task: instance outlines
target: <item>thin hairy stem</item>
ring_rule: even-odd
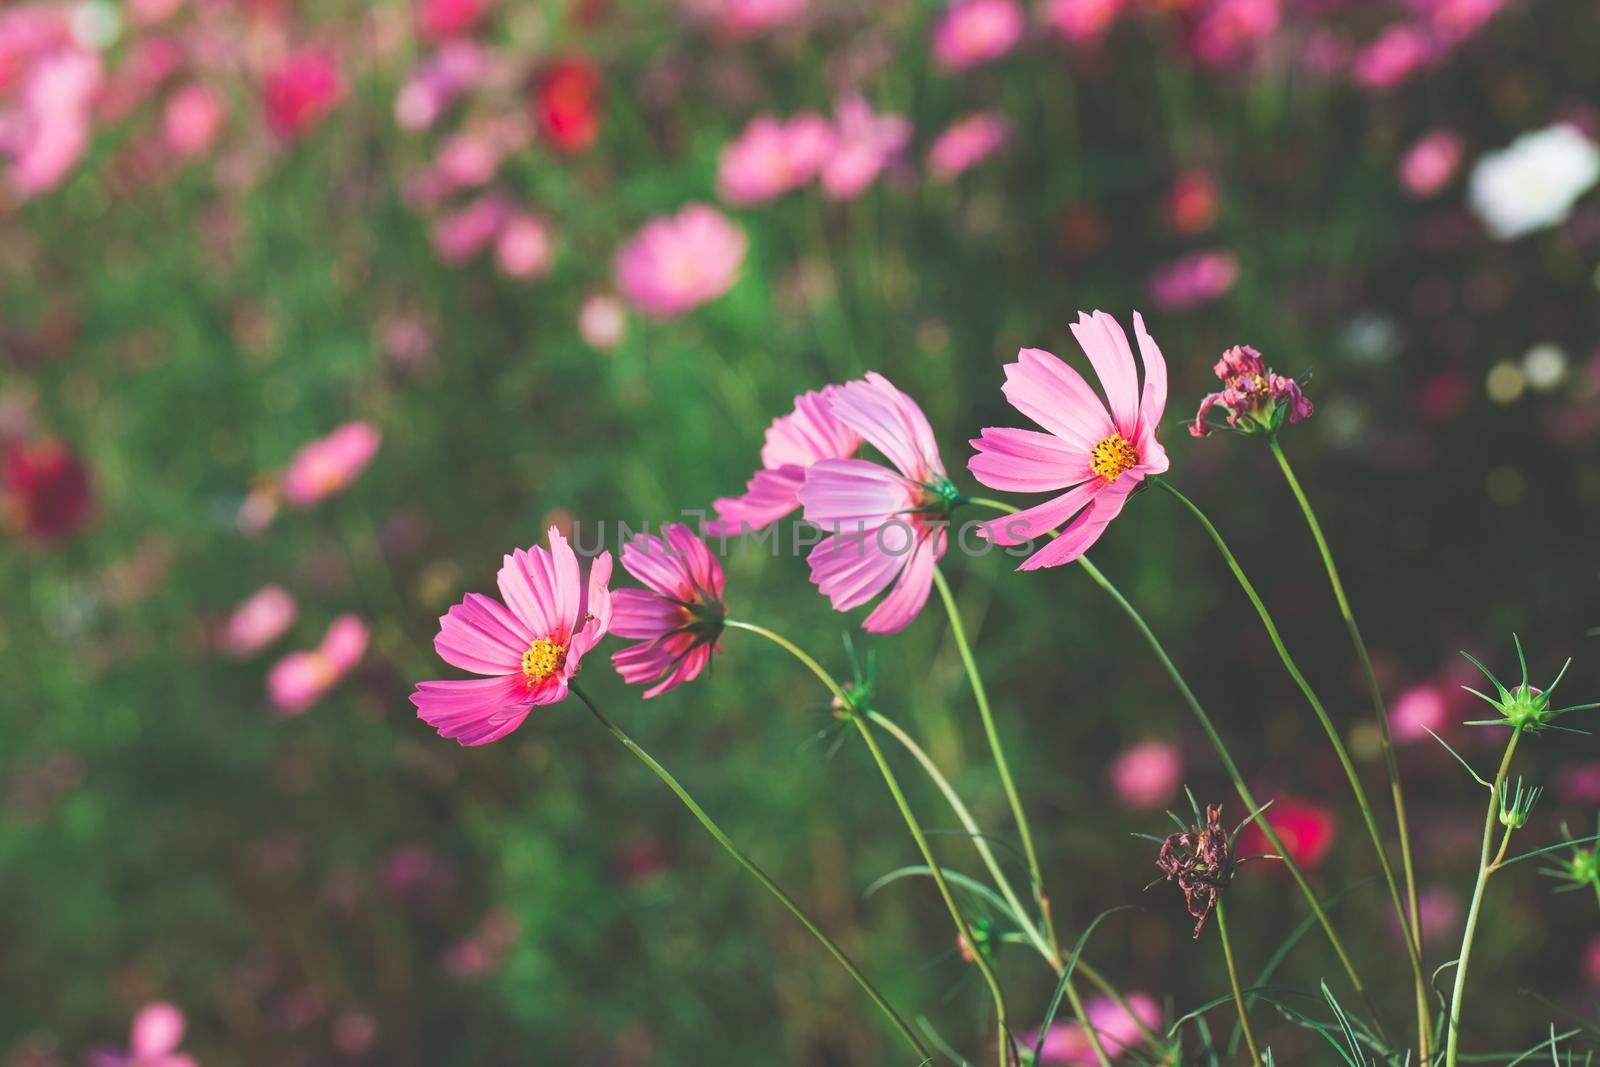
[[[1488,880],[1495,868],[1490,856],[1502,791],[1522,729],[1514,727],[1492,786],[1487,806],[1478,873],[1464,928],[1461,949],[1458,957],[1448,1021],[1445,1067],[1457,1067],[1460,1026],[1469,961]]]
[[[1217,924],[1234,1001],[1237,1009],[1244,1037],[1249,1050],[1254,1067],[1261,1067],[1261,1058],[1245,1004],[1235,964],[1226,918],[1226,906],[1222,895],[1218,895],[1216,903]]]
[[[1381,746],[1390,783],[1400,847],[1409,922],[1409,932],[1419,960],[1422,949],[1422,926],[1415,870],[1402,784],[1390,729],[1388,710],[1366,645],[1355,618],[1332,554],[1317,517],[1276,436],[1268,437],[1269,446],[1300,507],[1321,556],[1337,605],[1365,674],[1380,732]],[[1432,1056],[1432,1021],[1426,982],[1422,981],[1419,967],[1413,975],[1419,1034],[1419,1067],[1429,1067]]]
[[[787,908],[828,951],[885,1015],[926,1064],[932,1062],[932,1056],[922,1040],[870,980],[831,938],[819,928],[799,904],[738,847],[671,774],[628,735],[603,714],[586,693],[574,685],[571,690],[592,714],[616,739],[642,762],[674,793],[718,843]]]

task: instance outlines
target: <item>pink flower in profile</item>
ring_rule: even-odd
[[[186,1028],[186,1020],[180,1009],[170,1003],[159,1002],[146,1005],[134,1016],[127,1053],[96,1053],[91,1058],[91,1067],[197,1067],[197,1062],[193,1057],[178,1051]]]
[[[1201,62],[1218,67],[1230,66],[1246,60],[1278,27],[1280,16],[1278,0],[1206,0],[1188,38],[1189,49]]]
[[[613,592],[614,612],[611,630],[615,635],[640,642],[613,654],[613,663],[627,684],[650,684],[643,697],[649,698],[697,678],[715,653],[727,613],[723,601],[724,575],[721,567],[702,540],[685,524],[664,525],[661,537],[640,533],[622,549],[621,565],[648,589],[620,589]]]
[[[894,586],[862,624],[871,634],[896,632],[913,622],[930,593],[935,565],[945,552],[947,541],[944,518],[957,495],[946,475],[929,422],[915,402],[874,371],[864,379],[843,384],[825,395],[833,416],[881,452],[894,468],[858,459],[820,459],[807,468],[798,494],[807,521],[831,532],[808,555],[812,580],[838,611],[849,611]]]
[[[1080,374],[1051,353],[1038,349],[1022,349],[1016,362],[1007,365],[1004,392],[1011,405],[1049,432],[1007,428],[986,428],[970,443],[976,449],[968,468],[983,485],[1003,491],[1058,493],[1051,499],[1025,511],[984,524],[983,535],[1000,546],[1023,544],[1067,523],[1058,536],[1022,563],[1023,571],[1075,561],[1095,543],[1145,477],[1168,469],[1168,458],[1155,437],[1167,400],[1167,368],[1161,352],[1136,311],[1132,318],[1144,368],[1143,392],[1126,334],[1112,316],[1098,310],[1092,316],[1082,313],[1071,329],[1107,392],[1103,402]]]
[[[611,554],[604,551],[592,563],[585,587],[575,552],[554,526],[548,530],[549,550],[536,546],[506,556],[496,581],[505,603],[472,592],[442,617],[434,648],[448,664],[486,677],[475,679],[419,682],[411,698],[420,718],[446,737],[468,746],[496,741],[519,727],[533,708],[564,700],[582,659],[605,635],[612,619]]]
[[[291,460],[281,480],[284,497],[295,507],[306,508],[349,487],[370,462],[378,449],[382,437],[376,427],[365,421],[354,421],[342,425],[326,436],[312,441],[301,447]]]
[[[1247,345],[1228,348],[1212,369],[1223,384],[1223,388],[1204,397],[1189,430],[1193,437],[1206,437],[1214,427],[1208,421],[1208,415],[1216,407],[1227,410],[1227,426],[1248,436],[1272,435],[1285,424],[1299,424],[1314,415],[1314,406],[1295,380],[1272,372],[1258,351]]]
[[[1011,51],[1020,39],[1025,27],[1025,15],[1016,0],[954,0],[934,28],[933,54],[937,64],[949,71],[960,71],[992,61]]]
[[[1161,1010],[1151,996],[1141,992],[1132,992],[1125,999],[1133,1012],[1132,1016],[1109,997],[1097,997],[1086,1005],[1086,1015],[1108,1056],[1114,1060],[1142,1039],[1139,1022],[1154,1030],[1161,1025]],[[1060,1022],[1052,1025],[1040,1050],[1039,1065],[1093,1065],[1099,1062],[1088,1036],[1081,1024],[1074,1022]],[[1037,1043],[1039,1036],[1036,1030],[1028,1039],[1029,1048]]]
[[[1182,756],[1177,746],[1165,741],[1152,740],[1137,744],[1121,752],[1112,762],[1108,775],[1113,790],[1124,803],[1136,809],[1162,808],[1177,794],[1183,770]]]
[[[309,133],[329,115],[345,93],[345,78],[331,53],[317,48],[306,48],[290,55],[266,73],[262,82],[262,100],[268,127],[277,136],[286,140],[299,138]]]
[[[1046,25],[1062,35],[1070,43],[1081,46],[1093,45],[1101,40],[1114,22],[1128,6],[1130,0],[1051,0],[1045,7],[1044,18]]]
[[[738,278],[748,244],[744,230],[710,205],[691,203],[676,214],[654,218],[624,244],[615,257],[614,274],[620,294],[641,312],[660,318],[675,317],[725,294]]]
[[[1352,79],[1365,88],[1377,90],[1391,88],[1400,84],[1431,63],[1439,55],[1433,37],[1422,27],[1410,24],[1399,24],[1390,27],[1371,42],[1359,50],[1352,60],[1350,68]]]
[[[762,468],[748,481],[744,496],[718,499],[712,504],[718,518],[705,526],[708,534],[719,536],[752,532],[780,519],[801,505],[798,494],[808,468],[819,460],[851,458],[860,448],[862,437],[832,413],[831,401],[840,386],[829,386],[820,391],[809,391],[796,397],[794,411],[774,419],[767,430],[761,454]]]
[[[1158,307],[1168,311],[1181,311],[1218,299],[1232,289],[1238,278],[1240,264],[1232,252],[1213,250],[1191,254],[1155,271],[1148,282],[1149,294]]]
[[[496,262],[502,272],[510,277],[525,280],[541,277],[549,271],[554,259],[553,244],[549,228],[545,221],[537,216],[520,212],[508,219],[496,239],[495,250]]]
[[[773,199],[799,187],[813,179],[835,146],[835,136],[832,126],[818,114],[803,113],[785,121],[768,116],[760,116],[751,121],[737,138],[724,147],[719,157],[718,190],[722,199],[731,204],[750,205]]]
[[[859,96],[851,96],[840,102],[836,109],[835,130],[838,140],[821,171],[821,184],[825,195],[836,200],[849,200],[860,196],[904,150],[911,137],[911,124],[904,116],[874,113],[868,103]]]
[[[223,105],[217,94],[203,85],[190,84],[174,92],[167,100],[163,116],[163,135],[166,145],[179,155],[195,155],[206,151],[214,141],[222,125],[225,113]]]
[[[1400,162],[1399,173],[1402,185],[1410,195],[1420,198],[1431,196],[1441,190],[1456,172],[1464,156],[1464,144],[1461,137],[1451,129],[1436,128],[1421,137],[1407,149]]]
[[[287,591],[278,585],[269,585],[262,588],[239,605],[230,616],[220,635],[220,645],[228,654],[242,658],[253,654],[275,641],[292,625],[297,613],[295,601]]]
[[[937,181],[949,181],[986,158],[1001,148],[1009,138],[1009,125],[1002,114],[994,111],[985,111],[968,116],[955,122],[937,137],[928,154],[928,165],[930,173]]]
[[[347,614],[338,617],[330,625],[320,645],[316,649],[292,653],[279,661],[269,673],[267,683],[271,702],[285,716],[299,715],[316,703],[354,667],[365,653],[369,638],[369,629],[359,617]]]

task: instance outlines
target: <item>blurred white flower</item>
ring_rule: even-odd
[[[1572,124],[1560,123],[1521,135],[1505,149],[1483,155],[1474,167],[1469,184],[1469,203],[1495,237],[1506,241],[1563,222],[1575,201],[1600,179],[1600,148]]]

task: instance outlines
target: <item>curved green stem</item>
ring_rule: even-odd
[[[1421,913],[1402,784],[1390,729],[1388,712],[1369,653],[1356,621],[1332,554],[1317,517],[1276,436],[1272,435],[1267,438],[1269,447],[1302,511],[1322,559],[1339,610],[1364,671],[1380,732],[1381,746],[1390,783],[1400,847],[1409,921],[1409,935],[1419,959],[1422,949]],[[1419,1067],[1429,1067],[1432,1057],[1432,1021],[1426,982],[1421,980],[1420,968],[1413,974],[1419,1033]]]
[[[1397,916],[1401,925],[1415,979],[1427,988],[1418,946],[1410,934],[1409,922],[1396,879],[1367,796],[1347,749],[1324,707],[1288,651],[1270,613],[1217,529],[1197,506],[1176,488],[1158,476],[1152,476],[1149,480],[1170,494],[1187,508],[1207,532],[1257,613],[1270,640],[1290,676],[1305,697],[1328,738],[1351,787],[1379,862]]]
[[[1226,918],[1226,908],[1224,898],[1219,894],[1216,903],[1217,923],[1234,1001],[1237,1009],[1246,1043],[1249,1049],[1254,1067],[1261,1067],[1261,1058],[1245,1005],[1232,951]]]
[[[1350,957],[1304,873],[1263,814],[1218,731],[1161,642],[1138,611],[1121,592],[1085,555],[1076,561],[1097,585],[1116,603],[1143,637],[1177,689],[1214,748],[1247,812],[1254,812],[1254,820],[1293,878],[1329,941],[1353,987],[1371,1012],[1381,1034],[1383,1027],[1375,1003],[1355,969]],[[968,503],[1014,514],[1020,509],[1001,501],[985,498],[970,498]]]
[[[642,762],[677,796],[715,840],[788,909],[827,950],[879,1008],[922,1059],[923,1064],[932,1063],[932,1056],[923,1041],[847,955],[772,878],[737,846],[673,776],[628,735],[603,714],[586,693],[575,685],[570,689],[599,722],[622,744]]]
[[[972,956],[990,991],[997,1015],[999,1067],[1010,1067],[1010,1038],[1005,999],[996,974],[965,918],[892,769],[863,717],[840,685],[817,661],[802,649],[777,633],[759,625],[729,619],[724,623],[728,628],[744,630],[766,638],[786,650],[808,668],[825,686],[833,696],[839,714],[845,716],[856,726],[868,748],[926,864],[959,934],[972,951]]]
[[[1464,928],[1462,944],[1458,957],[1448,1020],[1445,1067],[1456,1067],[1458,1056],[1459,1032],[1469,960],[1488,880],[1495,866],[1490,857],[1501,794],[1521,732],[1521,727],[1515,727],[1512,733],[1490,791],[1480,855],[1480,864]]]

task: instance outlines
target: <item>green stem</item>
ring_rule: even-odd
[[[997,1015],[999,1067],[1010,1067],[1010,1036],[1004,995],[992,966],[965,918],[898,781],[864,718],[840,685],[817,661],[802,649],[777,633],[759,625],[729,619],[724,623],[728,628],[741,629],[766,638],[792,654],[822,682],[835,699],[837,713],[846,717],[856,726],[868,748],[926,864],[959,934],[967,946],[990,991]]]
[[[892,1023],[925,1063],[932,1063],[932,1056],[923,1041],[846,954],[770,876],[741,850],[671,774],[628,735],[603,714],[586,693],[574,685],[571,690],[592,714],[616,739],[642,762],[677,796],[715,840],[788,909],[839,963]]]
[[[1207,532],[1257,613],[1273,646],[1291,677],[1303,694],[1329,739],[1353,792],[1380,864],[1396,914],[1399,920],[1416,980],[1426,985],[1420,953],[1412,936],[1401,894],[1365,790],[1344,743],[1327,712],[1288,651],[1270,613],[1217,529],[1197,506],[1172,485],[1158,476],[1152,476],[1149,480],[1173,496],[1191,512]]]
[[[1372,1013],[1381,1033],[1383,1028],[1376,1007],[1316,894],[1302,870],[1265,817],[1215,726],[1158,638],[1138,611],[1121,592],[1085,555],[1077,561],[1090,577],[1123,611],[1143,637],[1167,673],[1214,748],[1247,812],[1255,813],[1254,820],[1295,881],[1330,943],[1353,987]],[[970,498],[969,503],[1012,514],[1020,510],[1010,504],[986,498]]]
[[[1409,933],[1419,961],[1422,949],[1422,928],[1417,884],[1402,785],[1389,724],[1388,712],[1369,653],[1355,618],[1332,554],[1317,517],[1276,436],[1268,436],[1269,447],[1302,511],[1320,554],[1341,615],[1365,674],[1380,732],[1381,745],[1390,782],[1400,846],[1409,920]],[[1432,1022],[1427,987],[1419,967],[1414,969],[1414,984],[1419,1031],[1419,1067],[1428,1067],[1431,1061]]]
[[[1464,928],[1462,944],[1457,963],[1448,1023],[1445,1067],[1457,1067],[1460,1023],[1469,961],[1488,879],[1495,869],[1490,856],[1501,794],[1521,732],[1521,726],[1514,728],[1490,791],[1480,855],[1480,865]]]
[[[1248,1016],[1233,956],[1226,918],[1226,906],[1222,895],[1218,895],[1216,903],[1217,923],[1232,991],[1244,1035],[1254,1067],[1261,1067],[1261,1059],[1257,1044]]]

